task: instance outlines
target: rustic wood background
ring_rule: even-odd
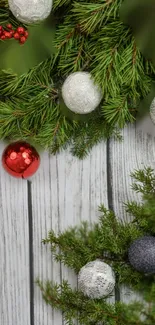
[[[85,160],[81,161],[71,155],[68,150],[54,156],[50,156],[45,152],[42,156],[41,168],[29,181],[12,178],[1,167],[0,172],[0,210],[1,214],[0,235],[1,240],[0,249],[1,262],[0,267],[0,325],[63,325],[63,320],[61,314],[54,311],[43,302],[40,291],[34,282],[37,276],[43,279],[50,279],[61,282],[63,278],[68,278],[72,285],[77,286],[77,280],[72,271],[66,269],[63,265],[57,264],[53,261],[49,247],[44,246],[41,242],[51,228],[57,231],[62,231],[68,227],[78,224],[83,220],[97,221],[98,215],[98,206],[102,203],[114,210],[120,219],[128,220],[121,203],[129,199],[135,199],[130,187],[131,181],[129,176],[133,169],[148,166],[155,167],[155,139],[134,125],[126,128],[123,132],[124,142],[118,142],[111,140],[106,143],[102,142],[92,150],[90,154]],[[116,299],[131,300],[135,296],[124,287],[117,294]],[[1,143],[0,149],[2,153],[5,146]]]

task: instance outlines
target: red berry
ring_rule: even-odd
[[[10,38],[12,37],[10,33],[11,32],[4,31],[4,33],[5,37],[9,39]]]
[[[19,33],[15,32],[14,34],[14,38],[18,40],[20,37]]]
[[[23,27],[19,27],[18,26],[17,31],[19,34],[24,34],[25,30]]]
[[[15,31],[14,30],[10,30],[9,32],[12,38],[13,34],[14,36]]]
[[[27,39],[29,35],[29,34],[27,30],[24,32],[24,35]]]
[[[1,37],[1,40],[5,40],[6,38],[5,34],[4,36],[3,34]]]
[[[20,43],[23,44],[25,43],[26,39],[25,35],[24,37],[23,35],[20,39]]]
[[[3,28],[0,24],[0,30],[3,30]]]
[[[12,25],[10,23],[5,26],[9,29],[12,29]]]

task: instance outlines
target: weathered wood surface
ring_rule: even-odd
[[[19,180],[12,178],[0,167],[0,215],[1,219],[0,230],[0,254],[1,258],[0,267],[0,295],[1,299],[0,308],[0,324],[5,325],[23,324],[26,325],[30,324],[30,297],[29,258],[29,228],[28,213],[27,182],[25,181]],[[5,145],[1,145],[1,152]]]
[[[41,166],[37,174],[28,181],[15,179],[6,174],[4,170],[0,168],[0,187],[1,235],[0,294],[1,298],[0,311],[0,325],[63,325],[63,320],[61,314],[54,311],[44,303],[39,290],[34,282],[38,276],[43,280],[48,278],[60,282],[67,277],[73,286],[77,286],[77,280],[74,274],[62,265],[53,262],[49,247],[44,246],[41,242],[51,228],[57,231],[79,224],[82,220],[97,221],[98,215],[98,206],[102,203],[114,210],[120,219],[129,220],[122,206],[122,202],[135,197],[130,187],[130,174],[133,170],[145,165],[155,167],[155,142],[153,138],[137,130],[135,126],[130,126],[123,131],[124,141],[119,143],[113,140],[100,144],[94,148],[86,159],[81,161],[74,157],[67,150],[55,156],[49,156],[46,152],[42,154]],[[128,301],[133,298],[133,294],[123,290],[119,293],[122,300]],[[1,153],[5,144],[0,144]]]
[[[109,157],[111,173],[112,200],[112,205],[115,212],[118,217],[119,218],[126,221],[131,221],[130,217],[126,213],[122,203],[127,201],[141,199],[141,197],[131,190],[131,182],[130,174],[136,169],[144,168],[144,166],[149,166],[155,169],[155,140],[152,136],[142,132],[142,130],[145,130],[143,121],[143,125],[140,123],[137,129],[136,126],[130,126],[123,131],[123,142],[119,143],[111,140],[110,147],[110,152]],[[140,297],[126,288],[120,288],[120,299],[127,302],[138,299],[139,301]]]

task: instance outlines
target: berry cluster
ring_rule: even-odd
[[[4,27],[0,25],[0,39],[3,40],[14,38],[14,39],[19,40],[20,45],[25,43],[27,39],[29,34],[28,35],[28,31],[23,28],[25,27],[18,27],[15,31],[13,28],[11,24],[7,24],[5,29]]]

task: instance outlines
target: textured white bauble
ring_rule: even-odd
[[[62,87],[62,97],[66,106],[72,111],[75,113],[82,114],[86,114],[91,112],[97,108],[100,103],[103,96],[102,94],[102,90],[95,84],[92,78],[90,73],[86,72],[76,72],[71,74],[70,74],[64,82],[63,86]]]
[[[83,293],[85,295],[92,299],[100,299],[107,296],[108,295],[113,291],[115,284],[115,276],[113,271],[111,267],[107,264],[100,260],[96,260],[88,263],[83,267],[81,269],[78,276],[78,280],[79,288]]]
[[[155,124],[155,98],[154,98],[151,104],[150,109],[150,115],[153,123]]]
[[[35,23],[43,20],[48,17],[50,13],[52,8],[53,0],[8,0],[10,10],[13,14],[19,21],[24,23],[27,24]]]

